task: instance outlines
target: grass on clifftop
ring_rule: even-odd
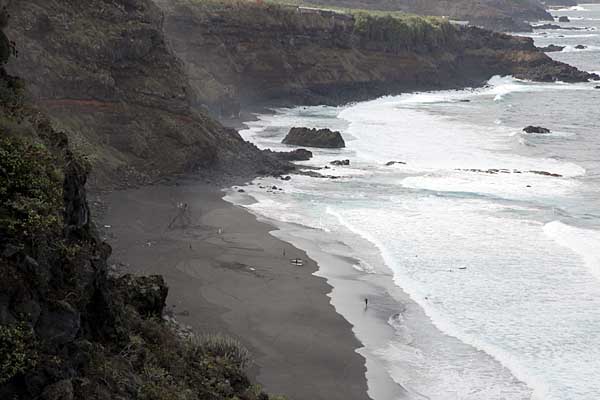
[[[420,47],[425,47],[434,48],[445,44],[452,40],[456,31],[453,25],[445,19],[436,17],[422,17],[409,14],[370,12],[359,11],[353,14],[355,19],[354,32],[359,36],[371,41],[378,41],[388,44],[395,50],[407,49],[408,50]]]
[[[448,19],[442,17],[428,16],[421,16],[395,11],[382,11],[325,6],[308,5],[299,1],[289,0],[261,0],[257,1],[243,0],[178,0],[181,5],[192,5],[213,13],[226,12],[228,18],[244,20],[251,17],[251,24],[256,24],[258,19],[263,20],[267,23],[298,25],[303,25],[312,18],[321,18],[325,28],[332,18],[332,12],[338,14],[352,17],[353,21],[349,20],[347,26],[352,29],[352,33],[363,41],[377,43],[384,46],[386,51],[432,49],[447,44],[454,39],[457,29]],[[302,12],[298,12],[297,6],[301,8]]]

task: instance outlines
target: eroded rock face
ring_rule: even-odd
[[[163,176],[198,170],[227,169],[237,164],[246,164],[239,172],[254,173],[262,169],[270,169],[275,160],[264,160],[261,151],[245,142],[234,130],[226,129],[204,112],[198,104],[183,66],[167,44],[163,31],[163,14],[152,0],[105,1],[101,0],[72,1],[66,0],[32,0],[24,2],[11,2],[9,10],[13,18],[6,34],[16,43],[20,55],[7,64],[8,71],[25,79],[30,97],[68,134],[73,146],[82,154],[92,154],[93,167],[89,182],[93,186],[126,186],[149,182]],[[224,88],[218,92],[222,100],[219,113],[229,116],[239,113],[239,97]],[[86,220],[84,214],[77,219]]]
[[[397,40],[383,40],[394,35],[383,28],[376,34],[369,34],[370,29],[363,29],[353,16],[339,13],[302,10],[294,6],[258,5],[252,2],[238,3],[235,7],[182,0],[155,0],[165,12],[165,30],[170,43],[190,74],[195,100],[218,114],[223,101],[222,92],[233,93],[243,106],[261,104],[293,105],[338,104],[407,91],[480,85],[494,75],[511,75],[524,79],[551,81],[580,81],[590,79],[591,75],[554,60],[535,47],[531,39],[500,34],[474,27],[444,26],[437,40],[423,40],[399,44]],[[373,22],[373,30],[384,25]],[[446,2],[448,7],[455,8],[452,2]]]
[[[546,134],[552,132],[548,129],[543,127],[537,126],[528,126],[523,129],[524,132],[529,133]]]
[[[293,127],[282,141],[283,144],[322,148],[341,148],[345,147],[345,143],[340,132],[331,130],[326,128],[322,129],[299,127]]]

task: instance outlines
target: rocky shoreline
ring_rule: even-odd
[[[471,27],[461,27],[436,19],[381,17],[248,2],[199,2],[183,7],[178,0],[129,0],[125,2],[46,0],[10,3],[13,20],[8,33],[20,52],[6,67],[24,78],[24,82],[1,69],[3,171],[8,171],[3,194],[0,264],[4,277],[0,302],[3,352],[14,354],[1,379],[0,397],[56,399],[113,398],[191,398],[267,400],[270,396],[251,383],[245,372],[248,360],[244,347],[228,339],[183,342],[162,319],[167,291],[163,278],[113,277],[109,272],[110,247],[99,237],[86,197],[86,185],[99,190],[149,184],[131,204],[119,199],[133,192],[113,192],[117,214],[107,214],[107,228],[130,229],[114,243],[119,259],[133,258],[140,269],[127,272],[164,273],[175,291],[171,296],[194,306],[195,328],[230,330],[259,354],[266,372],[255,369],[253,374],[274,390],[308,397],[365,399],[364,361],[353,352],[359,346],[346,321],[333,310],[325,294],[331,288],[311,275],[317,267],[301,251],[270,237],[267,228],[233,207],[225,207],[216,189],[258,176],[287,174],[295,167],[289,162],[310,157],[309,151],[278,153],[260,150],[208,114],[236,117],[241,110],[273,104],[339,104],[399,92],[479,85],[494,74],[510,74],[525,79],[576,82],[598,77],[550,59],[530,41]],[[175,210],[186,210],[193,201],[199,202],[199,225],[175,232],[163,228],[172,213],[171,195],[179,190],[186,202]],[[171,178],[188,173],[209,184],[195,191]],[[300,273],[286,263],[285,252],[306,259],[307,268]],[[15,51],[2,32],[2,66]],[[262,292],[272,279],[275,298]],[[224,225],[242,230],[222,237]],[[272,301],[298,290],[287,302]],[[284,325],[288,336],[271,333]],[[204,291],[188,281],[195,275]],[[281,315],[298,317],[285,325]],[[303,372],[313,374],[309,380],[298,380]],[[308,326],[308,337],[294,333]],[[245,304],[240,293],[256,300]],[[160,201],[146,195],[154,190]],[[305,340],[323,335],[328,340]],[[190,250],[187,258],[173,258]],[[145,213],[139,220],[133,210]]]

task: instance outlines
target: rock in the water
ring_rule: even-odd
[[[246,191],[243,189],[238,189],[239,194],[240,193],[244,193]]]
[[[548,133],[552,132],[548,129],[543,127],[535,126],[528,126],[524,128],[523,131],[527,133],[535,133],[542,134]]]
[[[277,152],[276,155],[280,160],[291,161],[303,161],[311,159],[313,155],[309,150],[303,149],[297,149],[290,152]]]
[[[165,283],[163,277],[159,275],[141,276],[137,277],[130,274],[127,274],[116,280],[115,285],[122,296],[125,303],[131,305],[143,316],[151,316],[160,317],[165,306],[165,302],[168,294],[168,288]]]
[[[593,88],[597,89],[600,89],[600,85],[598,85]]]
[[[547,24],[539,25],[535,25],[534,24],[533,29],[540,30],[571,30],[576,31],[581,30],[585,30],[585,28],[575,27],[564,27],[556,24],[552,24],[548,23]]]
[[[287,181],[291,180],[291,176],[287,175],[289,176],[285,176],[281,177],[281,180]]]
[[[400,164],[404,165],[407,163],[400,161],[390,161],[385,164],[387,166],[391,166],[395,164]]]
[[[341,166],[346,166],[350,165],[350,160],[346,159],[344,160],[335,160],[329,163],[332,165]]]
[[[559,22],[570,22],[570,18],[569,20],[568,16],[560,16],[558,19]]]
[[[545,47],[540,47],[540,51],[541,50],[545,52],[558,52],[562,51],[565,47],[566,46],[560,46],[552,44],[549,45]]]
[[[527,172],[529,172],[535,174],[546,176],[557,177],[562,177],[562,175],[560,174],[548,172],[546,171],[531,170]]]
[[[340,132],[331,130],[326,128],[317,130],[316,129],[292,127],[282,142],[282,143],[286,144],[322,148],[342,148],[346,146]]]
[[[584,45],[577,45],[576,44],[575,49],[583,50],[581,49],[585,49],[588,47]]]

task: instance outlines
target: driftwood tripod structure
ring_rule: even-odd
[[[191,216],[191,212],[189,207],[187,203],[178,203],[177,208],[177,213],[171,221],[168,226],[169,229],[171,229],[177,225],[184,228],[192,224]]]

